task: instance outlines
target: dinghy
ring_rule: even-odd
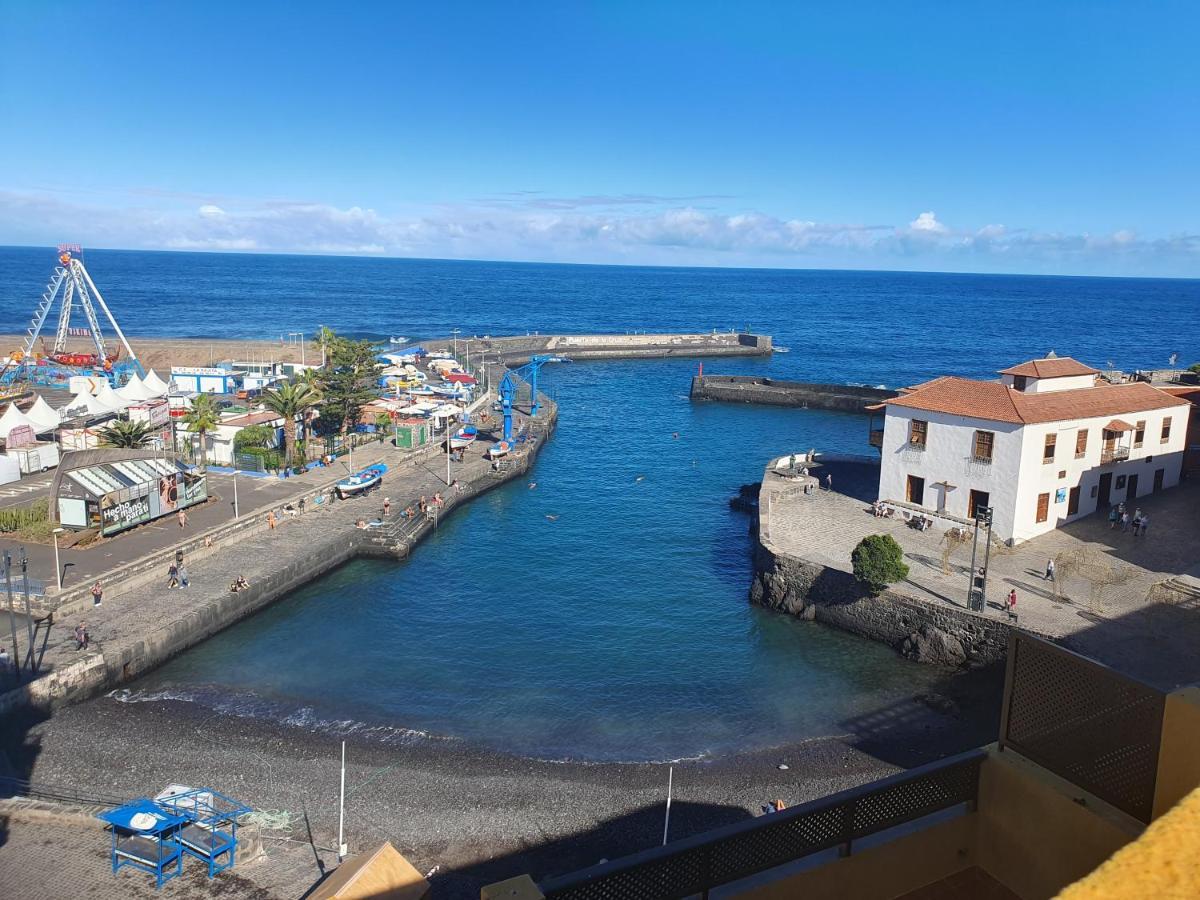
[[[451,436],[450,443],[451,449],[460,449],[470,446],[477,438],[478,432],[476,427],[468,424],[462,427]]]
[[[489,447],[488,454],[490,458],[495,459],[505,456],[511,451],[512,445],[506,441],[501,441]]]

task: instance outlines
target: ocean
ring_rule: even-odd
[[[513,483],[467,506],[404,563],[362,561],[349,564],[172,661],[119,695],[126,701],[189,700],[234,714],[271,717],[302,727],[374,734],[382,740],[466,740],[499,750],[546,759],[637,760],[713,756],[846,732],[914,695],[937,689],[940,673],[903,660],[886,647],[749,606],[746,597],[751,575],[749,519],[727,505],[741,484],[757,480],[769,456],[803,450],[867,453],[866,420],[856,415],[691,402],[686,397],[696,360],[575,363],[543,369],[543,383],[560,403],[560,428],[537,462],[534,487]],[[707,360],[708,371],[898,387],[947,372],[981,377],[1052,349],[1097,366],[1164,367],[1173,351],[1187,364],[1200,358],[1200,281],[852,272],[643,268],[379,259],[94,251],[84,257],[97,284],[135,346],[137,336],[261,337],[326,326],[362,336],[582,332],[756,330],[792,351],[769,359]],[[22,332],[55,262],[50,250],[0,247],[0,307],[10,332]]]

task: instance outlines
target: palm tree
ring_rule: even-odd
[[[265,390],[260,398],[261,404],[284,419],[285,458],[286,464],[291,464],[295,452],[296,440],[296,418],[317,406],[322,400],[319,390],[302,381],[283,383],[278,387]]]
[[[151,442],[151,426],[147,423],[124,420],[116,420],[108,426],[99,430],[98,435],[105,446],[117,448],[144,448]]]
[[[192,401],[191,407],[182,419],[183,423],[190,431],[198,434],[200,439],[201,469],[206,470],[207,459],[206,448],[206,434],[220,424],[220,411],[212,394],[199,394]]]

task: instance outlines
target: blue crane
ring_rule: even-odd
[[[520,381],[528,380],[531,390],[530,417],[536,417],[540,407],[537,385],[538,372],[543,365],[553,362],[566,362],[565,358],[549,355],[534,355],[527,364],[516,369],[506,371],[499,384],[499,391],[503,416],[503,441],[512,443],[512,407]]]

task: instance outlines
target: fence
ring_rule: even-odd
[[[572,874],[546,880],[539,886],[547,900],[670,900],[698,894],[707,899],[709,889],[836,847],[845,855],[851,854],[853,841],[958,805],[973,809],[977,799],[980,767],[986,753],[976,750],[812,802],[719,829]]]
[[[1009,748],[1147,824],[1151,820],[1166,694],[1094,661],[1037,638],[1014,630],[1010,636],[1000,738],[1001,750]]]

